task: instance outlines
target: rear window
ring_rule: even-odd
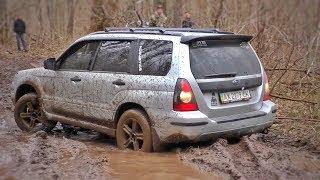
[[[196,41],[190,45],[190,58],[191,70],[193,74],[196,79],[202,79],[220,77],[225,77],[242,76],[261,73],[260,65],[258,60],[253,50],[250,45],[246,42],[211,41]]]

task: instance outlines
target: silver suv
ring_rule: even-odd
[[[116,28],[93,33],[79,39],[68,48],[58,59],[51,58],[44,61],[44,68],[29,69],[18,72],[14,78],[12,96],[15,107],[14,115],[17,124],[23,131],[51,130],[58,122],[97,131],[116,138],[117,146],[122,149],[128,148],[145,151],[159,151],[163,145],[168,143],[204,141],[220,137],[225,138],[238,138],[244,135],[266,131],[272,124],[275,117],[276,105],[269,100],[268,80],[259,59],[249,43],[251,36],[241,35],[210,29]]]

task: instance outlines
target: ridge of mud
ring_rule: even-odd
[[[244,137],[238,144],[229,144],[224,140],[220,139],[211,145],[203,147],[191,147],[179,154],[180,158],[186,163],[191,165],[200,170],[206,172],[210,172],[227,176],[232,179],[302,179],[318,179],[320,176],[320,158],[319,154],[315,154],[305,151],[300,148],[281,146],[274,146],[270,143],[266,143],[262,141],[267,135],[258,134],[248,137]]]
[[[0,177],[10,178],[8,177],[27,179],[41,179],[46,176],[49,179],[103,179],[110,177],[106,170],[108,165],[108,159],[103,155],[96,157],[92,157],[88,150],[88,147],[83,143],[69,139],[49,136],[44,132],[39,132],[32,135],[26,135],[27,142],[21,142],[19,137],[20,135],[16,133],[10,133],[2,134],[1,137],[7,141],[0,148],[0,153],[4,155],[0,160]],[[68,153],[68,157],[64,155]]]

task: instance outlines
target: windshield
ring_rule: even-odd
[[[196,79],[214,78],[223,77],[227,77],[242,76],[261,73],[260,65],[258,60],[253,50],[249,44],[245,42],[223,42],[211,41],[196,41],[190,45],[190,58],[191,70],[193,74]]]

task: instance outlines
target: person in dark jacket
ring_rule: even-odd
[[[184,15],[182,23],[182,28],[191,28],[195,25],[194,24],[191,19],[191,13],[187,11],[184,13]]]
[[[19,51],[24,50],[22,51],[27,51],[27,47],[26,43],[24,39],[24,35],[26,31],[26,26],[24,21],[18,17],[15,21],[14,24],[14,32],[16,33],[16,37],[17,45]]]

